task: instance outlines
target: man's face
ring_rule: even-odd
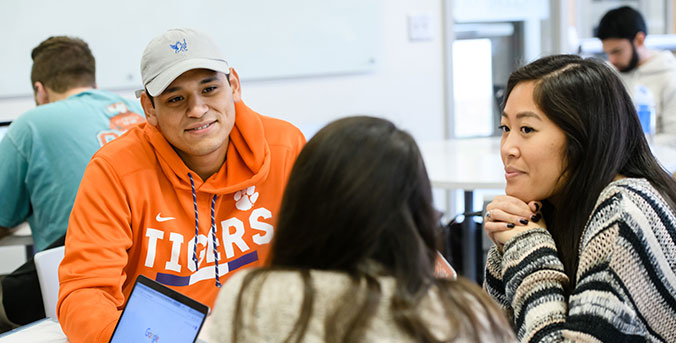
[[[615,66],[620,72],[628,72],[634,69],[638,64],[638,54],[635,46],[631,40],[620,38],[610,38],[602,40],[603,52],[607,55],[609,62]]]
[[[235,117],[235,111],[234,102],[240,100],[239,80],[233,71],[230,77],[232,88],[223,73],[205,69],[196,69],[185,72],[173,81],[162,94],[154,98],[154,108],[147,108],[150,101],[144,101],[144,108],[149,124],[156,126],[188,166],[207,161],[213,161],[220,164],[225,156],[229,140],[229,135],[234,125]]]

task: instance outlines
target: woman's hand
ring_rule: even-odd
[[[504,195],[502,196],[497,196],[492,202],[487,205],[484,217],[484,229],[487,235],[498,247],[502,252],[502,246],[517,234],[535,228],[547,228],[538,211],[541,207],[541,203],[536,201],[526,203],[521,200],[511,196]]]

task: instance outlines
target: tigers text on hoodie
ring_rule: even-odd
[[[205,181],[187,167],[172,147],[153,125],[142,124],[99,150],[88,165],[81,183],[69,221],[64,258],[59,269],[60,289],[57,310],[59,322],[71,342],[108,342],[137,276],[143,274],[209,306],[213,305],[219,289],[217,285],[241,268],[259,265],[267,256],[284,188],[293,164],[306,140],[301,132],[289,123],[257,114],[240,101],[235,104],[236,114],[235,125],[231,133],[225,162],[219,171]]]

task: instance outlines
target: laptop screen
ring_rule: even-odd
[[[208,311],[207,307],[179,293],[143,276],[139,276],[124,309],[110,342],[147,342],[151,343],[168,342],[194,342],[201,328]]]

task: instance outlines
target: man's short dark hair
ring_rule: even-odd
[[[95,59],[87,43],[78,38],[63,36],[54,36],[48,38],[32,50],[31,56],[33,60],[33,64],[31,74],[31,81],[33,85],[39,81],[45,86],[54,91],[59,93],[63,93],[71,89],[81,87],[95,87],[96,82],[95,77]]]
[[[614,38],[633,40],[638,32],[642,32],[647,35],[647,28],[643,16],[636,10],[628,6],[624,6],[608,11],[602,18],[596,31],[596,37],[602,40]]]

